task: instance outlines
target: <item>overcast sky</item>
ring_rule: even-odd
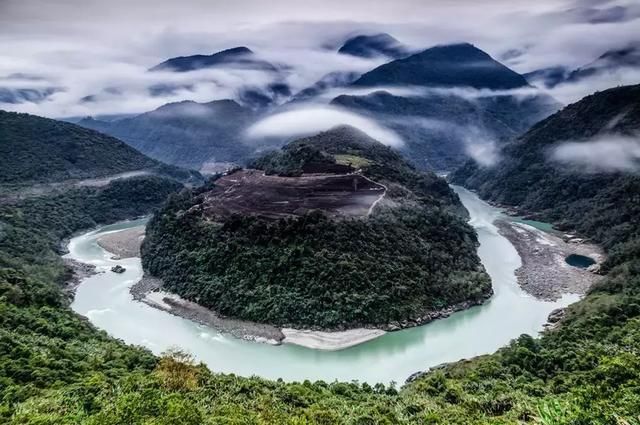
[[[418,50],[437,44],[469,41],[521,73],[555,64],[574,68],[589,62],[607,50],[637,42],[640,31],[640,3],[636,0],[505,0],[489,1],[461,0],[332,0],[312,1],[290,0],[179,0],[0,0],[0,78],[17,73],[43,77],[44,81],[31,83],[65,88],[45,103],[14,106],[10,108],[50,116],[143,112],[178,98],[149,98],[145,87],[163,76],[150,76],[145,70],[169,57],[199,53],[207,54],[243,44],[270,61],[290,65],[287,81],[295,88],[303,88],[332,70],[366,71],[379,63],[342,57],[326,47],[337,47],[348,35],[385,31]],[[200,75],[200,79],[220,81],[216,87],[201,86],[189,96],[198,102],[231,96],[234,90],[248,79],[256,84],[264,83],[265,76],[212,72]],[[83,97],[114,88],[97,102],[78,102]],[[581,87],[562,101],[583,95],[588,88]],[[598,89],[621,81],[605,81],[592,85]],[[0,80],[0,86],[14,83]],[[113,94],[119,90],[128,96]]]

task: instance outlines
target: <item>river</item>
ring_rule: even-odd
[[[378,382],[389,384],[392,380],[401,384],[411,374],[439,364],[493,352],[514,338],[524,333],[535,335],[540,331],[550,311],[578,300],[577,295],[566,295],[558,302],[544,302],[527,295],[518,287],[514,272],[520,265],[520,258],[512,244],[497,232],[493,222],[502,213],[465,189],[454,187],[470,214],[470,223],[477,231],[480,243],[478,253],[492,280],[495,294],[487,303],[419,327],[388,333],[377,339],[341,351],[319,351],[288,344],[277,346],[240,340],[133,300],[128,290],[142,275],[140,258],[112,261],[109,254],[97,245],[96,239],[105,233],[145,225],[145,220],[130,221],[102,227],[74,238],[70,241],[68,257],[95,265],[101,273],[85,279],[78,288],[72,307],[76,312],[87,317],[95,326],[128,343],[143,346],[158,354],[171,347],[178,347],[193,354],[196,359],[207,364],[212,371],[293,381],[308,380]],[[115,263],[126,267],[126,273],[116,274],[108,271]]]

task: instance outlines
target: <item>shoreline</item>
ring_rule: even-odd
[[[592,285],[603,277],[596,273],[606,257],[602,249],[597,245],[584,242],[566,242],[561,237],[538,229],[530,225],[502,218],[494,221],[499,233],[510,241],[517,251],[521,259],[522,264],[515,272],[519,286],[527,293],[539,299],[546,301],[556,301],[566,294],[584,295]],[[565,262],[565,258],[573,254],[591,257],[596,264],[588,268],[580,268],[572,266]]]
[[[380,337],[386,333],[424,325],[435,320],[448,317],[452,314],[482,304],[491,299],[493,290],[480,301],[466,301],[443,309],[426,313],[420,317],[391,323],[384,325],[341,330],[280,328],[276,326],[224,317],[209,309],[179,296],[162,290],[162,280],[145,275],[129,289],[135,300],[174,315],[209,327],[239,339],[277,345],[287,343],[318,350],[339,350],[349,348]],[[556,271],[562,266],[556,257],[552,263],[553,267],[540,261],[540,254],[542,259],[553,258],[555,254],[549,254],[554,245],[562,243],[573,248],[592,248],[591,244],[566,244],[561,238],[550,235],[527,225],[502,219],[495,222],[501,234],[511,242],[518,252],[523,264],[516,272],[518,283],[524,291],[540,299],[549,301],[559,299],[564,293],[576,293],[582,295],[597,279],[597,275],[568,265],[561,267],[574,273],[573,279],[566,279],[566,275],[558,279],[548,280],[548,270]],[[144,227],[110,232],[97,238],[96,243],[108,253],[113,254],[112,259],[129,258],[139,256],[139,250],[144,234]],[[589,276],[593,278],[584,283],[585,279],[575,279],[575,272],[580,276]],[[78,275],[74,289],[84,276]],[[602,260],[603,256],[596,259],[599,264]],[[541,245],[546,245],[550,248],[541,249]],[[547,238],[555,238],[552,244]]]
[[[129,228],[131,229],[120,230],[111,232],[107,232],[96,239],[96,243],[103,249],[111,254],[113,260],[117,260],[136,257],[140,257],[140,247],[145,234],[145,228]]]

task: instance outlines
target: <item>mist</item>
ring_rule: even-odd
[[[550,154],[552,160],[570,166],[574,170],[587,173],[610,172],[619,172],[636,173],[640,171],[640,135],[631,136],[615,135],[602,135],[586,141],[569,141],[561,143],[552,150]]]
[[[347,125],[352,126],[362,131],[374,139],[386,145],[394,147],[400,147],[405,143],[395,132],[380,125],[373,120],[343,109],[327,106],[309,106],[273,115],[258,121],[247,130],[247,136],[252,139],[271,137],[292,137],[309,135],[328,130],[339,125]]]
[[[632,0],[615,0],[600,4],[575,0],[549,0],[533,3],[523,0],[497,1],[480,5],[470,0],[456,2],[405,0],[393,2],[354,0],[347,2],[333,0],[301,2],[277,0],[268,4],[254,0],[238,0],[232,4],[199,0],[185,0],[179,4],[166,0],[111,1],[103,2],[96,0],[53,2],[42,0],[3,0],[0,4],[0,83],[3,87],[56,87],[56,92],[40,103],[0,104],[0,108],[59,118],[72,116],[139,113],[154,109],[165,103],[186,100],[202,102],[237,97],[238,90],[246,85],[262,87],[276,80],[287,83],[294,93],[312,84],[328,73],[338,71],[363,73],[383,63],[383,59],[367,60],[337,54],[335,50],[350,36],[363,33],[387,32],[416,52],[440,44],[464,41],[473,43],[520,73],[550,66],[561,65],[571,69],[589,62],[604,52],[636,41],[640,6]],[[172,73],[148,73],[147,69],[171,57],[195,54],[209,54],[234,46],[247,46],[262,58],[281,67],[277,76],[245,70],[219,69],[176,75]],[[548,93],[565,103],[572,102],[598,88],[639,81],[637,74],[601,77],[601,81],[559,88]],[[174,84],[186,87],[161,96],[150,94],[149,88],[157,84]],[[37,76],[40,82],[25,81],[23,86],[5,78],[16,73]]]

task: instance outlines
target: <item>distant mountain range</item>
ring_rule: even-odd
[[[469,87],[479,89],[503,90],[526,87],[528,83],[524,77],[491,58],[488,54],[468,43],[437,46],[405,58],[392,61],[364,74],[354,82],[355,86],[413,85],[418,86],[447,87]]]
[[[370,117],[394,130],[402,136],[406,143],[404,150],[414,163],[421,168],[448,170],[460,165],[467,159],[470,144],[482,142],[499,143],[515,136],[526,130],[529,126],[557,110],[561,106],[549,96],[541,94],[479,93],[477,89],[497,90],[520,89],[531,89],[522,76],[496,61],[486,53],[468,43],[431,48],[403,59],[396,60],[383,65],[365,74],[353,83],[353,87],[405,87],[413,90],[414,94],[396,95],[386,91],[380,91],[360,96],[340,95],[330,103]]]
[[[272,64],[268,62],[257,58],[254,52],[247,47],[241,46],[221,51],[210,55],[198,55],[184,56],[171,58],[149,69],[149,71],[162,71],[185,72],[208,68],[219,67],[225,67],[242,68],[266,71],[277,71],[277,68]]]
[[[532,89],[522,76],[496,61],[483,51],[469,44],[457,44],[446,46],[439,46],[384,64],[361,76],[356,73],[337,72],[329,74],[312,86],[290,97],[293,101],[328,102],[319,97],[334,88],[356,89],[393,86],[408,90],[415,89],[415,94],[395,94],[380,91],[367,95],[340,95],[329,103],[372,118],[400,134],[406,142],[404,150],[416,165],[422,169],[449,170],[461,165],[468,157],[470,136],[499,143],[524,131],[532,124],[558,109],[560,105],[550,97],[540,94],[519,95],[501,92],[493,94],[491,90]],[[245,162],[253,150],[241,142],[242,131],[261,116],[279,110],[271,103],[274,98],[286,99],[288,87],[275,85],[259,89],[249,87],[240,95],[242,104],[229,100],[199,104],[187,102],[166,105],[152,112],[107,123],[87,119],[79,123],[118,137],[150,156],[176,165],[200,168],[205,163]],[[356,37],[346,44],[361,40]],[[480,94],[479,89],[489,90]]]
[[[640,70],[640,46],[635,45],[624,48],[615,50],[607,51],[592,62],[574,70],[570,70],[561,66],[546,68],[523,74],[531,84],[541,85],[548,88],[552,88],[560,84],[567,83],[576,83],[588,78],[609,73],[631,69]]]
[[[153,111],[132,117],[107,122],[88,118],[82,120],[77,124],[118,137],[150,157],[176,165],[198,169],[208,162],[236,162],[248,158],[253,149],[241,142],[243,132],[255,119],[254,112],[232,100],[220,100],[207,103],[198,103],[189,101],[167,104]]]

